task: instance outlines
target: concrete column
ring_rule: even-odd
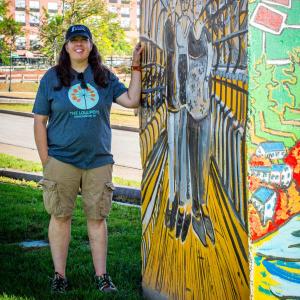
[[[300,222],[300,129],[300,88],[299,84],[300,72],[300,2],[291,0],[225,1],[207,1],[143,0],[141,4],[141,39],[146,47],[143,57],[143,85],[141,117],[141,155],[144,172],[142,188],[142,218],[143,228],[142,239],[143,287],[145,296],[150,299],[279,299],[295,299],[300,296]]]

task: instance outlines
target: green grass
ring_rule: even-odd
[[[15,157],[15,156],[0,153],[0,167],[3,168],[10,168],[20,170],[27,172],[41,172],[43,169],[41,163],[34,162]]]
[[[15,157],[15,156],[0,153],[0,168],[7,168],[19,170],[27,172],[42,172],[43,169],[41,163],[34,162]],[[118,177],[113,177],[113,182],[116,184],[120,185],[133,187],[140,188],[140,182],[132,180],[129,180]]]
[[[7,183],[17,185],[29,187],[35,188],[39,188],[39,184],[38,183],[33,181],[29,181],[14,179],[6,177],[0,176],[0,183]]]
[[[11,104],[1,103],[0,105],[0,109],[7,110],[9,110],[21,112],[32,112],[32,109],[33,105],[31,104]]]
[[[54,298],[50,293],[48,276],[52,277],[53,271],[51,256],[49,247],[37,249],[22,249],[17,243],[27,240],[47,240],[47,229],[49,217],[43,209],[42,193],[40,189],[0,182],[0,203],[1,207],[0,222],[0,264],[1,268],[0,277],[0,299],[24,300],[29,299],[85,299],[89,300],[98,299],[142,299],[141,292],[141,264],[140,253],[141,231],[140,212],[138,208],[121,206],[114,203],[108,221],[109,240],[108,255],[108,270],[119,290],[116,295],[102,295],[95,289],[93,281],[93,268],[86,228],[86,220],[82,212],[80,198],[77,199],[77,205],[73,215],[72,228],[72,238],[69,251],[67,273],[71,288],[66,295],[62,295]]]

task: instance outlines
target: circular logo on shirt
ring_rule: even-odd
[[[87,89],[83,89],[80,84],[76,84],[69,89],[68,96],[71,103],[76,107],[80,109],[84,109],[84,110],[93,108],[98,102],[99,100],[99,96],[97,91],[94,87],[89,84],[87,84]]]

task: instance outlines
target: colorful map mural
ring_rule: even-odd
[[[181,299],[248,299],[250,291],[248,251],[248,199],[246,139],[248,100],[247,53],[248,12],[246,0],[235,1],[189,0],[141,0],[141,40],[146,46],[143,57],[143,78],[142,105],[140,117],[140,139],[143,170],[142,191],[142,244],[143,284],[144,294],[150,299],[158,298]]]
[[[249,10],[249,75],[249,133],[247,137],[247,144],[249,159],[249,220],[251,244],[250,249],[252,259],[251,264],[253,285],[251,291],[254,299],[300,299],[300,83],[300,0],[264,0],[262,1],[250,1]]]

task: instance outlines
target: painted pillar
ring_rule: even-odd
[[[142,265],[144,294],[150,299],[248,299],[252,296],[256,299],[276,299],[274,286],[284,286],[284,280],[295,287],[299,282],[299,230],[291,231],[289,236],[285,236],[280,229],[296,228],[300,209],[299,181],[300,165],[297,144],[299,129],[299,107],[296,100],[299,57],[297,49],[286,45],[299,43],[297,21],[282,17],[294,10],[285,6],[287,0],[251,1],[248,15],[248,1],[202,0],[141,0],[141,39],[146,47],[143,57],[143,88],[140,121],[141,130],[140,139],[143,170],[142,191]],[[276,239],[284,239],[292,243],[286,245],[285,257],[273,253],[277,250]],[[286,42],[276,42],[275,37],[282,41],[280,34],[284,30],[290,30]],[[271,64],[275,61],[285,60],[286,66]],[[283,18],[276,18],[270,13],[276,13]],[[283,56],[278,55],[281,47]],[[295,8],[300,16],[300,8]],[[299,7],[300,1],[294,0]]]
[[[300,299],[300,140],[300,17],[300,1],[294,0],[266,0],[264,1],[249,1],[249,97],[247,147],[249,183],[249,198],[248,211],[250,230],[251,276],[253,280],[251,291],[254,299]]]

